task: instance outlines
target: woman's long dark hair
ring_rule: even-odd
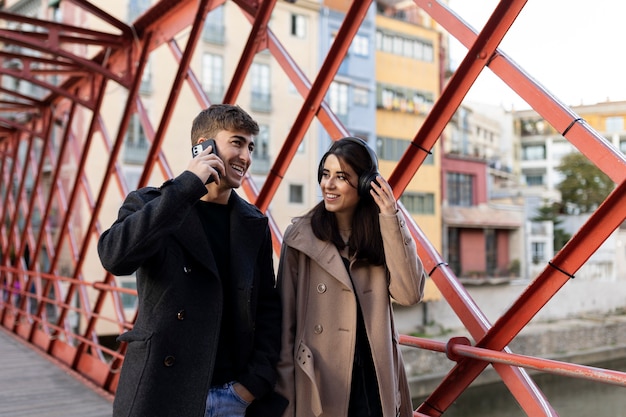
[[[384,265],[385,258],[379,220],[379,208],[370,195],[360,196],[352,221],[352,232],[348,244],[350,253],[355,253],[357,258],[365,260],[374,265]],[[333,143],[329,150],[322,158],[320,162],[320,168],[322,168],[327,157],[332,154],[336,156],[341,164],[347,164],[357,173],[357,178],[351,180],[350,185],[356,188],[358,187],[358,177],[370,171],[372,167],[371,158],[367,150],[357,142],[340,139]],[[339,248],[343,248],[345,244],[340,234],[335,214],[326,210],[324,202],[320,201],[311,211],[311,223],[313,232],[318,239],[331,242]]]

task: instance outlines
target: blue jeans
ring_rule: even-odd
[[[230,382],[221,386],[211,388],[207,397],[206,406],[205,417],[244,417],[249,403],[241,398],[234,389],[233,386],[234,382]]]

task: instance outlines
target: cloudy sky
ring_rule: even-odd
[[[626,100],[626,25],[624,21],[626,14],[626,2],[619,0],[529,0],[500,45],[500,49],[550,92],[566,105],[593,104],[609,100],[613,101]],[[530,107],[496,76],[486,68],[468,94],[467,99],[502,106],[507,109],[522,109]],[[498,0],[449,0],[449,7],[479,32],[497,5]],[[462,61],[468,50],[451,37],[451,57],[454,68]]]

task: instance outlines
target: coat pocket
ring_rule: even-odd
[[[296,396],[303,394],[307,396],[306,402],[310,401],[312,412],[316,415],[321,415],[323,411],[317,381],[315,377],[315,366],[313,353],[305,343],[301,341],[295,354],[294,360],[298,367],[306,376],[305,380],[299,381],[300,377],[296,376]],[[302,388],[297,388],[300,381],[302,384]],[[296,403],[298,403],[298,399],[296,399]]]
[[[143,376],[149,359],[152,333],[138,329],[134,329],[119,336],[117,341],[129,343],[125,356],[118,386],[116,392],[114,403],[114,416],[122,416],[133,415],[133,409],[136,405],[135,403],[136,399],[142,397],[139,393],[141,388]]]

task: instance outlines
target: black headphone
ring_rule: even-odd
[[[370,168],[364,171],[359,177],[357,187],[357,191],[360,197],[370,196],[371,182],[376,180],[376,178],[379,174],[378,169],[378,160],[375,153],[362,138],[354,137],[345,137],[338,140],[339,141],[349,141],[359,145],[365,148],[370,158]],[[329,154],[330,149],[321,159],[318,169],[318,183],[320,183],[323,175],[323,166],[326,159]]]

